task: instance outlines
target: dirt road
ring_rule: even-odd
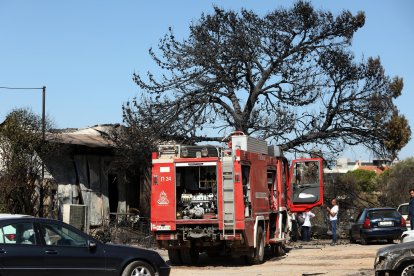
[[[328,241],[313,241],[309,243],[296,243],[289,246],[290,251],[285,256],[277,258],[273,258],[267,257],[266,261],[261,265],[249,266],[244,265],[241,260],[237,260],[225,257],[209,258],[205,255],[201,255],[198,265],[193,267],[181,266],[173,266],[171,272],[171,276],[185,276],[194,275],[201,276],[206,275],[210,276],[221,275],[247,275],[251,276],[256,275],[281,275],[294,276],[298,275],[302,276],[307,275],[346,275],[350,276],[365,275],[374,275],[373,267],[375,256],[377,249],[387,245],[384,243],[376,243],[365,246],[357,244],[350,244],[347,242],[341,242],[336,246],[330,246]],[[166,260],[168,260],[167,252],[163,251],[161,253]]]

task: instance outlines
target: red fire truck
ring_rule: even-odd
[[[277,146],[268,146],[266,142],[238,133],[229,138],[228,147],[224,148],[206,145],[194,146],[171,144],[160,145],[157,152],[152,154],[151,228],[159,247],[168,250],[170,261],[174,264],[191,264],[196,262],[200,252],[205,252],[209,255],[226,254],[236,257],[245,257],[249,264],[257,264],[263,262],[265,246],[270,246],[274,254],[282,254],[284,245],[289,236],[291,221],[291,214],[306,211],[323,203],[323,176],[322,159],[314,158],[294,160],[290,169],[287,160]]]

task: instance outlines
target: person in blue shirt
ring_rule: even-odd
[[[410,220],[410,224],[411,230],[414,230],[414,189],[410,189],[409,191],[410,195],[409,208],[408,213],[408,217]]]

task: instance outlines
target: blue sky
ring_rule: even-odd
[[[197,20],[202,12],[210,13],[214,5],[230,9],[238,10],[243,7],[254,11],[262,15],[275,8],[291,6],[295,1],[233,1],[190,0],[172,1],[128,1],[77,0],[67,1],[39,0],[40,1],[0,0],[0,86],[19,87],[47,87],[46,109],[47,115],[53,119],[57,128],[75,127],[79,128],[106,123],[118,123],[122,121],[122,104],[136,95],[139,90],[132,80],[132,72],[143,73],[157,69],[149,58],[148,49],[157,46],[158,41],[171,25],[177,37],[184,38],[188,32],[188,27],[191,22]],[[403,94],[396,102],[399,109],[408,119],[414,133],[414,60],[413,56],[414,44],[414,0],[394,1],[327,0],[325,1],[312,1],[315,8],[331,10],[335,14],[346,9],[354,13],[364,11],[366,15],[366,25],[354,36],[353,47],[356,58],[380,56],[387,75],[403,77],[405,84]],[[36,113],[41,114],[41,90],[0,90],[0,122],[13,108],[30,107]],[[370,154],[360,149],[351,149],[344,154],[351,159],[371,158]],[[414,141],[411,141],[400,153],[401,160],[414,155]]]

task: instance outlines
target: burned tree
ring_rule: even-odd
[[[408,142],[411,134],[407,120],[399,114],[393,100],[402,94],[403,82],[399,77],[390,78],[385,73],[379,57],[357,61],[350,50],[353,34],[366,23],[363,11],[355,15],[346,10],[335,17],[331,12],[315,10],[309,2],[298,1],[291,9],[277,9],[262,17],[251,11],[243,9],[239,12],[225,10],[215,7],[213,14],[202,14],[199,20],[191,24],[188,38],[181,40],[175,37],[172,29],[159,41],[158,50],[150,49],[149,54],[164,73],[158,77],[149,71],[146,75],[134,74],[133,78],[141,90],[141,95],[124,105],[124,121],[129,126],[147,126],[150,130],[156,125],[153,134],[193,141],[219,140],[230,131],[239,130],[273,142],[286,150],[301,152],[317,151],[336,153],[341,152],[346,145],[362,145],[378,154],[388,153],[395,154]]]

